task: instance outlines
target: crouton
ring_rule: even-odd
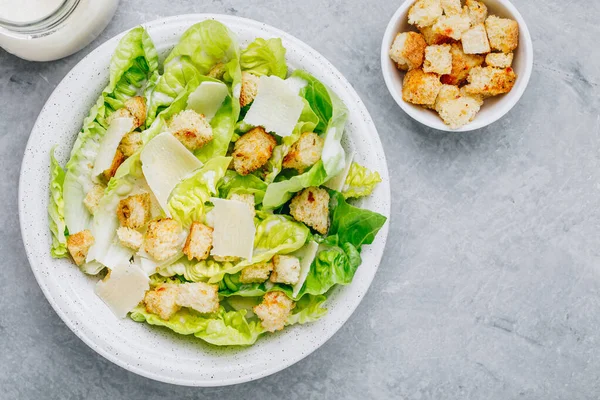
[[[407,70],[418,68],[422,65],[426,45],[427,45],[423,35],[415,32],[405,32],[397,35],[392,45],[389,53],[391,58],[396,64],[398,69]]]
[[[190,261],[195,258],[199,261],[206,260],[209,256],[212,245],[212,237],[213,229],[201,223],[194,221],[190,227],[190,231],[183,248],[183,253],[187,256]]]
[[[151,214],[151,199],[149,193],[143,193],[127,197],[119,202],[117,210],[117,215],[121,226],[127,227],[133,229],[138,229],[142,227],[150,220]]]
[[[471,25],[474,26],[485,22],[486,18],[487,18],[488,12],[487,8],[483,2],[476,0],[466,0],[465,4],[467,8],[469,17],[471,21]]]
[[[248,205],[248,207],[254,217],[256,213],[255,206],[255,198],[253,194],[237,194],[235,193],[230,196],[230,200],[233,200],[242,202]]]
[[[443,10],[446,15],[454,15],[462,13],[461,0],[441,0],[441,6]]]
[[[440,0],[418,0],[409,8],[408,19],[409,23],[417,26],[421,28],[433,25],[438,18],[442,16],[443,10],[441,6]]]
[[[426,41],[427,45],[431,45],[446,44],[452,43],[455,41],[453,39],[443,34],[434,31],[432,26],[428,26],[430,27],[425,27],[420,29],[420,31]]]
[[[94,215],[98,207],[99,203],[101,199],[104,195],[105,187],[101,185],[95,185],[86,195],[84,199],[84,204],[90,213],[90,214]]]
[[[443,45],[436,45],[428,46],[425,50],[425,60],[423,66],[423,71],[427,73],[435,73],[441,75],[450,73],[452,68],[451,46],[448,43]]]
[[[298,141],[293,144],[284,158],[282,164],[283,168],[291,168],[295,169],[300,173],[302,173],[320,160],[325,140],[315,133],[311,132],[303,132]]]
[[[257,94],[259,81],[260,80],[259,76],[246,72],[242,72],[242,80],[240,96],[240,105],[242,108],[248,105],[253,102]]]
[[[137,131],[133,131],[126,134],[121,141],[118,148],[121,151],[125,157],[130,157],[134,154],[141,148],[143,144],[142,139],[141,132]]]
[[[226,72],[226,67],[224,63],[217,63],[209,72],[207,75],[208,77],[219,80],[223,80],[223,78]]]
[[[213,139],[213,132],[212,128],[203,114],[199,114],[192,110],[184,110],[172,117],[168,124],[169,131],[187,148],[192,151],[193,151],[202,147]]]
[[[144,249],[150,256],[159,261],[164,261],[176,255],[181,247],[181,242],[180,238],[182,231],[180,224],[171,218],[163,218],[149,223],[144,243]]]
[[[474,98],[469,96],[467,97],[459,96],[458,98],[441,101],[436,108],[443,121],[453,129],[457,129],[465,125],[473,120],[480,109],[480,103]]]
[[[470,28],[471,24],[468,14],[465,9],[462,13],[454,15],[445,15],[440,17],[432,27],[432,31],[437,34],[446,36],[455,40],[460,40],[464,32]]]
[[[300,276],[300,261],[297,257],[286,255],[275,255],[273,258],[273,263],[274,267],[273,272],[270,277],[271,282],[278,283],[282,283],[292,285],[296,284],[299,280]]]
[[[247,175],[257,170],[267,163],[272,154],[277,143],[274,137],[266,132],[262,127],[256,127],[242,136],[236,141],[232,155],[235,170],[241,175]]]
[[[110,114],[108,118],[106,119],[106,123],[110,125],[115,119],[122,118],[132,118],[135,124],[135,119],[131,113],[124,107],[117,110]]]
[[[146,102],[145,98],[140,96],[135,96],[128,99],[124,102],[124,108],[127,109],[134,120],[134,129],[140,127],[145,123],[147,111]]]
[[[114,177],[117,171],[120,166],[125,160],[126,158],[122,152],[118,149],[117,150],[114,157],[110,167],[106,170],[103,172],[103,176],[106,182],[110,181],[111,178]]]
[[[490,67],[475,67],[470,72],[468,78],[469,84],[464,87],[464,90],[468,93],[487,97],[507,93],[511,90],[515,83],[517,77],[512,68],[501,69]]]
[[[475,67],[483,65],[484,57],[480,55],[476,55],[464,54],[461,43],[455,43],[451,45],[452,65],[452,69],[450,73],[441,77],[441,82],[444,84],[455,85],[459,85],[466,81],[470,70]]]
[[[121,244],[122,245],[133,250],[138,251],[142,245],[143,241],[143,235],[139,232],[133,229],[125,227],[119,227],[117,230],[117,236]]]
[[[292,310],[295,306],[295,303],[281,291],[273,291],[265,294],[262,303],[253,308],[254,313],[258,316],[261,321],[263,327],[266,331],[273,332],[283,329],[290,315]]]
[[[292,200],[290,204],[290,214],[298,221],[302,222],[311,227],[321,234],[325,235],[329,227],[329,203],[330,197],[328,192],[324,189],[316,187],[309,187],[298,193]]]
[[[404,100],[410,103],[422,105],[430,105],[434,104],[440,88],[442,84],[439,77],[435,74],[430,73],[426,73],[421,69],[416,69],[408,72],[405,76],[403,82],[402,94]]]
[[[497,68],[507,68],[512,66],[513,57],[513,53],[490,53],[486,55],[485,61],[486,65]]]
[[[94,244],[95,240],[93,236],[89,230],[83,230],[67,237],[67,248],[71,256],[75,262],[79,266],[84,264],[90,247]]]
[[[485,20],[485,25],[491,48],[505,53],[513,52],[518,47],[519,29],[518,23],[514,20],[502,18],[492,15]]]
[[[185,283],[178,286],[178,291],[176,301],[177,304],[182,307],[188,307],[201,313],[212,313],[217,312],[219,308],[218,285],[213,285],[202,282],[197,282],[195,283]]]
[[[464,87],[461,87],[459,92],[461,97],[470,97],[475,100],[480,106],[483,105],[484,101],[484,96],[482,95],[469,93],[465,90],[466,86],[462,86]]]
[[[157,287],[157,288],[146,293],[143,301],[147,312],[157,315],[164,320],[169,320],[176,312],[180,310],[180,306],[177,304],[178,292],[178,285],[172,284],[164,284]]]
[[[457,98],[461,95],[458,87],[453,85],[444,85],[440,89],[435,104],[434,109],[439,112],[439,108],[442,102],[448,100],[452,100]]]
[[[241,283],[260,283],[264,282],[268,279],[270,274],[273,269],[273,263],[271,261],[263,263],[255,264],[244,268],[241,272],[239,279]]]
[[[481,23],[468,30],[463,34],[462,39],[463,52],[466,54],[485,54],[491,51],[485,27],[483,23]]]

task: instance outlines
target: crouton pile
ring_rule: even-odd
[[[507,93],[514,87],[517,77],[512,68],[514,52],[518,45],[519,26],[516,21],[488,14],[487,8],[483,2],[476,0],[466,0],[463,6],[460,0],[417,0],[409,10],[408,21],[417,28],[419,32],[410,31],[397,34],[390,50],[390,57],[401,71],[407,71],[403,83],[402,96],[405,101],[436,111],[445,123],[453,129],[457,129],[473,121],[486,98]]]

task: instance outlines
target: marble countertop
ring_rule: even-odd
[[[409,118],[397,106],[384,86],[379,63],[379,46],[387,22],[402,1],[372,0],[279,2],[125,0],[107,30],[82,52],[63,60],[47,63],[28,63],[0,50],[0,169],[4,174],[0,184],[0,309],[0,398],[5,399],[117,399],[211,398],[316,399],[596,399],[600,393],[600,54],[598,50],[600,3],[577,0],[513,0],[529,24],[535,48],[535,66],[529,87],[519,104],[501,121],[475,133],[449,134],[429,130]],[[92,351],[67,328],[51,308],[33,278],[20,237],[17,208],[17,192],[20,163],[31,128],[46,99],[66,73],[88,52],[122,30],[160,17],[194,12],[226,13],[261,20],[293,34],[326,56],[353,84],[371,112],[386,150],[392,182],[393,214],[387,251],[370,291],[350,321],[318,351],[287,370],[255,382],[225,388],[197,389],[153,382],[117,367]]]

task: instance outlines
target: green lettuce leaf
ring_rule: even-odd
[[[379,173],[375,171],[371,171],[355,162],[352,163],[343,188],[342,193],[345,199],[362,197],[370,195],[381,180]]]
[[[66,245],[67,242],[65,234],[66,226],[64,218],[64,210],[63,187],[65,177],[65,173],[63,169],[59,164],[55,157],[55,153],[56,145],[51,150],[50,156],[51,160],[50,199],[48,209],[50,229],[52,236],[51,255],[55,258],[59,258],[68,257],[68,253]]]
[[[298,301],[297,301],[292,313],[288,318],[286,325],[303,324],[316,321],[327,313],[327,309],[321,306],[327,299],[327,297],[322,295],[316,296],[308,295],[303,297]]]
[[[254,42],[250,43],[246,49],[241,52],[240,62],[242,70],[258,75],[274,75],[284,79],[286,78],[288,69],[285,58],[286,50],[283,46],[280,38],[265,39],[261,38],[257,38]]]
[[[234,171],[226,171],[225,177],[223,178],[219,187],[219,198],[229,198],[234,194],[251,194],[255,196],[255,204],[261,204],[268,185],[255,175],[249,175],[243,176]]]
[[[158,274],[164,277],[183,276],[187,282],[205,282],[214,276],[224,273],[222,272],[233,267],[235,263],[227,262],[217,262],[211,259],[200,261],[189,260],[184,256],[177,261],[169,265],[166,265],[158,268]]]
[[[328,180],[329,178],[325,169],[322,161],[320,160],[305,173],[298,175],[293,175],[286,180],[282,180],[271,184],[268,187],[263,200],[263,205],[265,209],[274,209],[280,206],[292,198],[293,194],[311,186],[319,186]],[[280,178],[284,175],[282,174]]]

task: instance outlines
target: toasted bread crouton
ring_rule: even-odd
[[[436,45],[428,46],[425,50],[425,60],[423,66],[423,71],[427,73],[435,73],[441,75],[450,73],[452,68],[452,63],[451,46],[447,43],[442,45]]]
[[[402,94],[404,100],[410,103],[421,105],[430,105],[434,104],[441,86],[440,78],[435,74],[430,73],[426,73],[421,69],[416,69],[408,72],[405,76],[403,82]]]
[[[485,22],[486,18],[487,18],[488,12],[487,8],[483,2],[476,0],[466,0],[465,4],[467,8],[469,17],[471,21],[471,25],[474,26]]]
[[[295,307],[295,303],[281,291],[273,291],[265,294],[262,303],[253,308],[254,313],[258,316],[261,321],[263,327],[266,331],[273,332],[283,329],[287,320],[289,317],[293,308]]]
[[[151,199],[149,193],[142,193],[125,198],[119,202],[117,210],[117,215],[121,226],[127,227],[133,229],[138,229],[142,227],[150,220],[151,214]]]
[[[84,199],[84,204],[90,213],[90,214],[94,215],[98,207],[99,203],[101,199],[104,195],[105,187],[101,185],[95,185],[86,195]]]
[[[124,108],[128,110],[131,115],[134,119],[134,128],[137,128],[141,126],[145,123],[147,111],[146,102],[145,98],[141,96],[135,96],[128,99],[124,102]]]
[[[212,247],[212,239],[213,229],[195,220],[190,227],[190,231],[183,248],[183,252],[190,261],[195,258],[199,261],[206,260],[210,254],[210,250]]]
[[[218,285],[213,285],[202,282],[197,282],[195,283],[186,283],[178,285],[178,290],[176,302],[179,306],[192,308],[194,310],[201,313],[212,313],[217,312],[219,308]]]
[[[486,55],[485,61],[486,65],[497,68],[507,68],[512,66],[513,58],[513,53],[490,53]]]
[[[239,279],[241,283],[261,283],[266,281],[273,270],[273,264],[271,261],[268,262],[256,264],[244,268],[241,272]]]
[[[89,230],[83,230],[67,237],[67,248],[71,256],[75,262],[79,266],[84,264],[90,247],[94,244],[95,240],[93,236]]]
[[[459,85],[466,81],[470,70],[475,67],[483,65],[484,57],[480,55],[465,54],[460,43],[453,43],[451,48],[452,62],[452,69],[450,73],[441,77],[441,82],[444,84],[455,85]]]
[[[177,304],[178,292],[178,285],[172,284],[164,284],[157,287],[156,289],[146,292],[145,296],[143,301],[147,312],[153,314],[157,315],[164,320],[169,320],[176,312],[180,310],[180,306]]]
[[[404,70],[408,70],[418,68],[422,65],[426,45],[427,45],[423,35],[415,32],[404,32],[397,35],[393,43],[389,53],[391,58],[396,64],[399,69]]]
[[[242,202],[248,205],[248,207],[254,217],[256,213],[255,204],[255,196],[252,194],[239,194],[235,193],[230,196],[230,200],[233,200]]]
[[[110,167],[106,170],[103,172],[103,176],[106,182],[109,182],[112,177],[114,177],[117,171],[120,166],[125,160],[126,158],[122,152],[118,149],[117,150],[114,157]]]
[[[441,6],[443,10],[446,15],[453,15],[460,14],[462,11],[461,0],[441,0]]]
[[[462,86],[464,87],[461,87],[459,92],[461,97],[470,97],[476,101],[480,106],[482,106],[484,102],[484,96],[477,94],[468,93],[465,88],[466,88],[466,86]]]
[[[133,119],[135,125],[135,117],[124,107],[117,110],[110,114],[108,118],[106,119],[106,123],[110,125],[115,119],[122,118],[131,118]]]
[[[305,132],[300,136],[299,140],[294,143],[284,158],[282,164],[283,168],[291,168],[295,169],[300,173],[302,173],[320,160],[325,140],[315,133],[311,132]]]
[[[460,40],[464,32],[470,28],[471,24],[468,14],[465,9],[462,13],[454,15],[445,15],[440,17],[433,26],[432,31],[439,35],[443,35],[451,38],[455,40]]]
[[[208,77],[219,80],[223,80],[223,78],[226,72],[226,67],[224,63],[217,63],[209,72],[207,75]]]
[[[452,100],[457,98],[461,95],[458,86],[450,85],[444,85],[440,89],[435,104],[434,109],[439,112],[440,105],[444,102],[448,100]]]
[[[190,150],[193,151],[202,147],[213,139],[213,132],[212,128],[203,114],[199,114],[192,110],[184,110],[173,116],[168,123],[169,131],[186,147]]]
[[[273,263],[274,267],[273,272],[270,277],[271,282],[278,283],[282,283],[292,285],[296,284],[299,280],[300,276],[300,261],[297,257],[286,255],[275,255],[273,258]]]
[[[182,229],[179,223],[169,217],[149,222],[144,243],[144,249],[150,256],[159,261],[164,261],[177,254],[177,253],[181,247],[181,242],[180,238]]]
[[[243,71],[242,74],[242,80],[240,96],[240,105],[242,108],[252,103],[257,95],[260,77],[251,73]]]
[[[141,132],[137,131],[133,131],[126,134],[121,141],[118,148],[121,151],[125,157],[130,157],[134,154],[141,148],[143,144],[142,139]]]
[[[475,26],[474,26],[465,32],[462,37],[462,42],[463,50],[465,54],[485,54],[491,51],[485,27],[483,23],[481,23]]]
[[[243,135],[236,141],[232,155],[235,170],[241,175],[247,175],[257,170],[267,163],[272,154],[277,143],[274,137],[266,132],[263,127],[257,127],[248,132]]]
[[[480,109],[480,105],[478,101],[472,97],[464,97],[460,96],[455,99],[451,99],[440,102],[437,108],[439,114],[443,121],[453,129],[457,129],[465,125],[473,120]]]
[[[433,25],[438,18],[442,16],[443,10],[441,6],[440,0],[418,0],[410,7],[408,15],[408,20],[410,24],[415,25],[421,28]]]
[[[143,235],[139,232],[133,229],[125,227],[119,227],[117,230],[117,236],[121,244],[122,245],[133,250],[138,251],[142,245],[143,241]]]
[[[290,213],[296,220],[304,223],[324,235],[327,233],[329,226],[329,203],[330,197],[328,192],[324,189],[316,187],[309,187],[298,193],[292,200],[290,204]]]
[[[449,44],[454,42],[455,40],[443,34],[434,31],[432,26],[428,26],[430,27],[425,27],[420,29],[420,31],[426,41],[427,45]]]
[[[505,53],[509,53],[516,49],[518,45],[519,33],[519,27],[516,21],[491,15],[485,20],[485,25],[491,48]]]
[[[469,84],[464,87],[465,91],[470,94],[479,95],[486,97],[507,93],[511,90],[515,83],[517,77],[512,68],[501,69],[490,67],[475,67],[470,72],[468,78]]]

